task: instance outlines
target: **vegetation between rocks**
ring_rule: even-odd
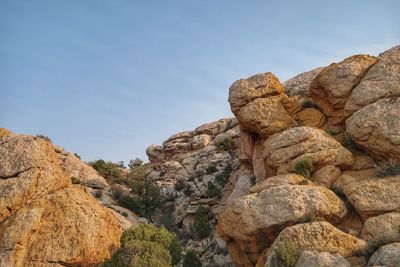
[[[202,266],[201,262],[197,256],[197,254],[193,251],[188,251],[184,258],[183,265],[181,266],[186,267],[200,267]]]
[[[281,266],[286,267],[294,267],[300,255],[300,252],[292,241],[286,241],[282,243],[281,243],[275,251],[278,259],[281,264]]]
[[[379,177],[391,176],[398,175],[400,174],[400,161],[393,158],[388,158],[390,159],[380,161],[376,163],[376,171]]]
[[[194,227],[199,238],[204,238],[209,236],[212,230],[211,227],[209,220],[209,209],[203,206],[199,206],[196,211],[195,214],[194,223]]]
[[[295,172],[300,175],[304,176],[306,178],[310,178],[311,175],[314,170],[313,162],[311,158],[307,157],[297,161],[295,164]]]

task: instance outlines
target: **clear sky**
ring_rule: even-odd
[[[375,54],[400,43],[400,1],[372,0],[349,1],[240,1],[224,0],[174,1],[82,0],[46,1],[0,0],[0,127],[5,127],[17,133],[44,134],[52,138],[53,142],[81,155],[84,160],[103,159],[116,161],[139,157],[146,159],[145,150],[149,144],[159,144],[173,133],[193,129],[201,124],[231,115],[227,98],[229,85],[237,79],[272,70],[283,81],[302,72],[343,59],[353,54],[362,53]]]

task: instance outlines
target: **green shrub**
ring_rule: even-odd
[[[209,211],[206,207],[202,206],[199,206],[195,213],[194,224],[194,228],[199,238],[204,238],[209,236],[212,230],[209,221]]]
[[[287,267],[291,267],[295,266],[300,254],[293,242],[289,241],[284,241],[286,242],[281,243],[275,251],[278,259],[282,265],[282,266]]]
[[[125,176],[123,170],[122,172],[121,162],[117,163],[109,162],[105,162],[104,160],[100,159],[101,160],[97,160],[89,162],[87,163],[91,166],[110,183],[120,183],[124,181],[126,177]]]
[[[70,180],[71,178],[71,183],[74,184],[80,184],[81,182],[79,178],[75,177],[71,177]]]
[[[312,159],[307,157],[299,160],[295,163],[295,172],[300,175],[304,176],[306,178],[310,178],[311,175],[314,170]]]
[[[345,132],[344,135],[343,145],[348,149],[350,149],[354,148],[354,143],[351,136],[348,132]]]
[[[227,137],[221,140],[216,141],[215,143],[217,150],[222,151],[230,151],[234,150],[237,146],[234,140],[230,137]]]
[[[229,177],[232,170],[232,166],[231,165],[227,165],[224,169],[221,174],[216,175],[215,180],[221,187],[224,187],[227,182],[229,181]]]
[[[129,216],[127,212],[123,211],[121,214],[122,216],[127,217]]]
[[[121,255],[121,257],[115,256],[119,260],[129,258],[130,263],[134,262],[136,264],[140,263],[142,265],[120,265],[123,266],[170,266],[172,262],[175,266],[181,259],[181,253],[182,249],[177,237],[174,233],[169,232],[166,228],[162,227],[158,228],[150,224],[142,224],[137,227],[128,229],[121,235],[121,247],[113,257],[122,251],[126,255]],[[156,262],[158,261],[165,265],[151,265],[152,261]],[[140,251],[135,249],[140,248]]]
[[[221,190],[214,185],[211,181],[208,182],[207,191],[207,196],[210,198],[216,197],[220,195],[221,194]]]
[[[218,170],[215,165],[209,165],[206,169],[206,173],[209,174],[211,174],[217,172]]]
[[[130,170],[134,169],[143,165],[143,160],[142,160],[139,158],[134,158],[136,159],[131,159],[128,164],[129,169],[132,169]]]
[[[400,160],[397,160],[393,158],[388,158],[390,159],[379,161],[376,165],[376,171],[379,177],[391,176],[398,175],[400,174]]]
[[[48,136],[40,134],[39,134],[35,136],[42,139],[43,139],[47,141],[52,142],[50,138]]]
[[[126,208],[138,214],[142,213],[141,212],[141,204],[140,200],[136,197],[126,195],[122,195],[118,200],[118,202],[121,206]]]
[[[183,265],[181,266],[186,267],[201,267],[202,265],[199,259],[198,258],[197,254],[193,251],[188,251],[184,258]]]
[[[183,191],[186,196],[191,196],[194,192],[194,190],[193,190],[191,185],[189,183],[184,190],[185,191]]]
[[[79,159],[81,159],[80,155],[79,155],[76,153],[73,154]]]

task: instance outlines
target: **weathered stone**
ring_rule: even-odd
[[[318,170],[312,175],[311,180],[320,185],[324,186],[329,187],[340,177],[341,173],[341,169],[332,165],[327,165]]]
[[[310,85],[312,81],[325,67],[320,67],[310,71],[302,73],[284,82],[283,84],[285,88],[285,92],[290,96],[300,95],[303,96],[308,94]]]
[[[373,65],[378,61],[375,57],[364,55],[357,55],[348,58],[338,63],[332,64],[320,72],[312,82],[310,86],[310,95],[318,106],[322,109],[327,116],[329,121],[335,124],[339,124],[343,122],[345,118],[344,111],[344,107],[351,92],[372,65]]]
[[[267,179],[261,182],[250,188],[249,193],[258,193],[264,190],[274,187],[284,185],[299,185],[297,184],[306,185],[312,185],[312,182],[308,180],[304,177],[300,175],[292,173],[288,174],[286,174],[274,176]]]
[[[371,257],[368,263],[368,266],[396,267],[400,266],[400,243],[394,243],[383,246],[374,253]]]
[[[264,156],[265,163],[268,169],[269,176],[276,174],[282,174],[296,171],[295,170],[295,163],[300,160],[307,158],[311,159],[316,170],[326,165],[332,165],[340,167],[352,166],[354,160],[351,153],[324,131],[309,127],[303,126],[289,129],[269,137],[264,143]]]
[[[326,120],[325,115],[321,112],[318,110],[314,108],[305,108],[293,116],[296,121],[299,122],[300,125],[320,128],[321,127],[325,124]]]
[[[295,266],[296,267],[351,267],[351,265],[344,257],[337,253],[335,254],[331,254],[327,252],[321,252],[303,251],[300,256]]]
[[[13,134],[12,132],[7,129],[3,128],[0,128],[0,138],[2,138]]]
[[[343,191],[348,200],[364,220],[370,217],[393,211],[400,210],[400,176],[395,176],[391,177],[363,179],[346,179],[342,184]]]
[[[396,46],[384,52],[378,57],[379,61],[375,65],[371,67],[356,88],[352,92],[346,104],[345,109],[348,114],[351,114],[358,110],[375,102],[380,99],[400,96],[400,46]]]
[[[369,218],[366,220],[361,234],[361,238],[377,245],[382,245],[395,242],[400,242],[400,212],[393,212]]]
[[[161,145],[151,145],[146,149],[146,153],[148,157],[150,162],[161,162],[163,159],[164,161],[165,156],[163,148]]]
[[[284,89],[282,85],[277,78],[272,73],[268,72],[266,73],[258,74],[246,79],[241,79],[234,82],[231,86],[229,90],[229,96],[228,100],[231,106],[232,111],[235,114],[244,106],[249,103],[258,98],[267,98],[274,95],[279,95],[283,93]]]
[[[96,200],[78,188],[68,188],[59,190],[34,201],[14,213],[5,221],[0,224],[0,266],[52,266],[57,263],[69,266],[86,266],[101,263],[105,259],[110,257],[112,252],[119,246],[119,239],[121,231],[115,218],[110,212],[100,206]]]
[[[400,159],[400,97],[398,98],[391,98],[379,100],[374,103],[363,108],[346,120],[347,131],[354,142],[376,157],[385,158],[391,157]]]
[[[282,231],[276,239],[270,249],[270,252],[265,266],[268,267],[276,266],[277,258],[276,251],[289,242],[293,244],[299,251],[304,251],[327,252],[333,254],[337,253],[344,257],[349,257],[360,252],[365,252],[368,248],[366,242],[351,235],[344,233],[327,222],[310,222],[289,227]]]
[[[346,215],[347,211],[345,203],[332,192],[324,187],[320,187],[307,185],[282,185],[268,188],[260,192],[247,195],[236,199],[220,216],[218,222],[218,228],[221,235],[227,240],[233,239],[238,245],[243,252],[259,255],[264,248],[268,246],[285,226],[302,221],[311,216],[317,216],[333,222],[338,222]]]

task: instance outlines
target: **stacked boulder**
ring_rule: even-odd
[[[218,232],[226,242],[230,254],[237,266],[287,266],[331,266],[372,266],[384,264],[388,266],[399,266],[398,250],[400,237],[400,128],[400,45],[376,57],[365,55],[352,56],[340,62],[299,75],[283,84],[271,73],[264,73],[234,82],[229,90],[229,104],[238,121],[240,141],[239,161],[255,175],[257,184],[249,190],[248,194],[235,199],[218,217]],[[399,174],[378,177],[375,163],[384,160],[394,162]],[[298,165],[306,161],[311,162],[309,175],[300,176]],[[289,264],[288,253],[297,259]]]

